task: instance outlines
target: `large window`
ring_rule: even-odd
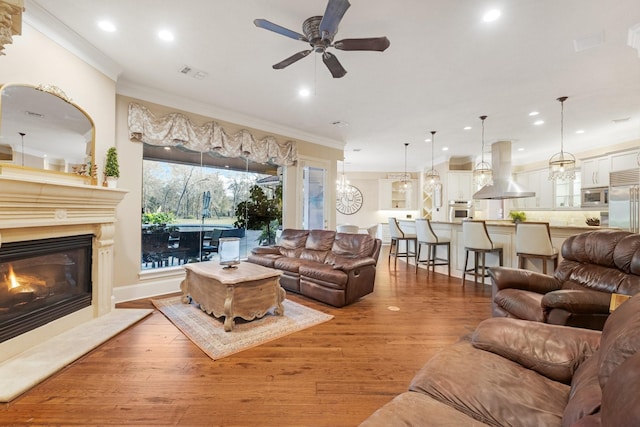
[[[141,263],[142,269],[167,267],[217,258],[218,239],[226,237],[237,237],[241,239],[241,257],[245,258],[252,248],[267,240],[264,234],[274,233],[281,220],[281,209],[277,210],[279,216],[268,223],[269,228],[254,220],[256,205],[277,206],[282,193],[277,189],[281,185],[275,166],[259,164],[242,159],[223,158],[173,147],[158,147],[145,144],[143,158],[142,224],[141,236],[142,244]]]

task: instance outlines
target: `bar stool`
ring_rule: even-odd
[[[548,261],[553,260],[554,272],[558,265],[558,253],[557,249],[553,247],[550,234],[549,224],[545,222],[522,222],[516,224],[516,254],[518,257],[518,268],[525,269],[526,258],[539,259],[542,261],[542,266],[543,274],[547,274],[547,265]]]
[[[488,233],[485,221],[481,220],[465,220],[462,222],[463,236],[463,242],[465,253],[465,262],[463,271],[462,284],[464,286],[467,274],[474,274],[474,283],[477,283],[478,276],[482,277],[482,283],[484,283],[484,278],[488,276],[486,272],[486,253],[497,253],[499,258],[499,265],[503,266],[503,249],[501,245],[493,243]],[[474,253],[474,268],[467,269],[469,254],[472,250]],[[480,266],[482,273],[477,273]]]
[[[415,222],[417,241],[416,270],[417,271],[419,262],[427,262],[427,273],[429,270],[430,265],[435,274],[435,265],[447,265],[448,269],[448,274],[450,277],[450,240],[442,237],[438,237],[433,230],[429,220],[425,219],[416,219]],[[447,253],[447,258],[438,258],[436,254],[438,246],[445,246]],[[420,256],[422,245],[427,245],[427,260],[421,260]]]
[[[395,257],[394,262],[394,269],[397,265],[397,257],[406,257],[407,266],[409,264],[408,257],[413,257],[417,262],[416,253],[417,239],[415,234],[410,234],[404,233],[400,227],[396,218],[392,217],[388,218],[389,226],[389,230],[391,238],[391,243],[389,251],[388,262],[389,268],[391,255]],[[403,252],[400,248],[400,243],[404,242],[405,248]],[[413,250],[411,252],[410,243],[413,243]]]

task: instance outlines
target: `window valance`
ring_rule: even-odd
[[[158,118],[144,106],[136,103],[130,103],[128,118],[130,140],[157,146],[180,146],[192,151],[203,152],[209,152],[222,157],[236,158],[241,157],[256,162],[273,164],[279,166],[289,166],[295,164],[297,157],[297,153],[295,141],[278,142],[273,136],[267,136],[258,140],[248,130],[243,129],[230,136],[217,122],[213,121],[198,125],[194,124],[185,115],[178,113],[173,113]]]

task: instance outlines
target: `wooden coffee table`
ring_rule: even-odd
[[[223,268],[218,262],[211,261],[184,265],[186,272],[186,277],[181,283],[180,287],[183,293],[183,303],[190,303],[191,298],[198,303],[203,311],[216,317],[225,316],[224,329],[228,332],[234,328],[234,317],[240,317],[247,320],[263,317],[272,306],[276,315],[284,315],[284,309],[282,303],[285,297],[285,292],[279,284],[279,278],[281,271],[246,262],[241,263],[235,268]]]

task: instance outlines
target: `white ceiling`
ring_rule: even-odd
[[[479,156],[481,149],[480,115],[488,115],[485,125],[486,153],[495,140],[512,140],[514,165],[545,160],[560,149],[560,103],[555,99],[566,95],[564,130],[565,151],[579,153],[592,148],[640,138],[640,52],[628,44],[630,27],[640,24],[640,0],[352,0],[335,39],[387,36],[392,44],[384,53],[331,50],[349,73],[341,79],[333,79],[316,53],[280,71],[270,67],[294,53],[309,48],[307,44],[253,26],[254,18],[263,18],[300,33],[305,18],[323,14],[327,0],[132,0],[27,0],[25,22],[33,24],[47,22],[45,10],[88,43],[77,48],[97,59],[95,48],[107,57],[95,61],[118,79],[118,92],[174,106],[191,105],[201,114],[331,146],[345,148],[346,171],[402,171],[404,167],[404,143],[408,141],[408,171],[416,171],[431,167],[431,144],[424,141],[432,129],[437,131],[435,143],[436,164],[450,156]],[[577,52],[573,42],[597,35],[605,37],[601,45]],[[492,23],[482,22],[482,14],[491,8],[501,9],[501,19]],[[208,74],[202,81],[178,72],[186,65]],[[162,42],[155,34],[163,27],[176,33],[173,43]],[[110,19],[119,30],[108,34],[96,26],[100,19]],[[309,87],[314,95],[302,100],[297,93],[301,87]],[[337,121],[349,123],[345,128],[331,124]],[[533,126],[534,120],[545,120],[545,125]],[[535,118],[528,115],[533,109],[541,113]],[[47,27],[56,27],[56,20],[49,20]],[[617,124],[613,121],[629,117],[628,121]]]

